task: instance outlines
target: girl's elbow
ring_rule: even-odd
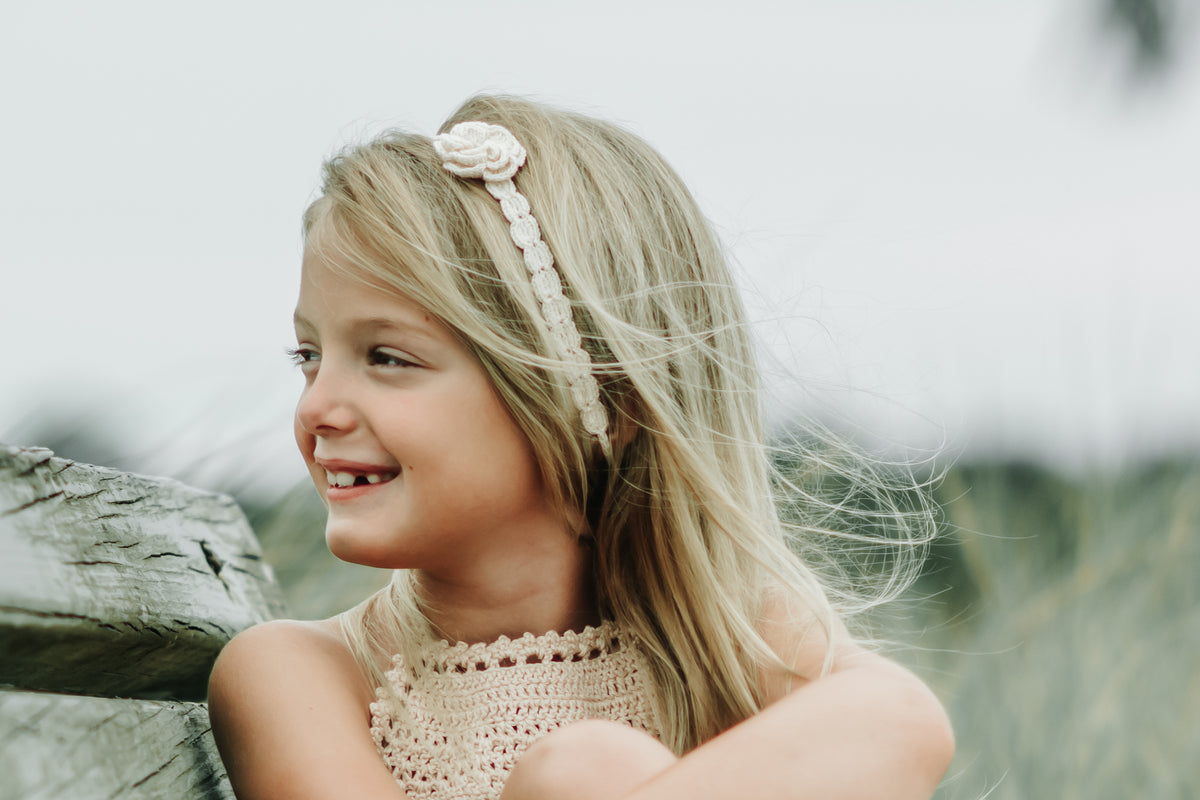
[[[939,782],[950,766],[956,751],[956,741],[950,720],[943,707],[935,701],[936,707],[936,719],[933,724],[928,745],[929,754],[928,759],[930,774],[935,785]]]
[[[952,724],[944,707],[931,690],[918,680],[913,678],[914,685],[908,690],[912,693],[907,701],[909,719],[904,739],[913,750],[911,763],[918,773],[918,778],[928,786],[929,795],[933,792],[950,765],[955,753],[956,745]]]
[[[955,753],[956,743],[952,725],[946,710],[932,690],[912,672],[896,663],[877,656],[866,656],[868,671],[859,674],[867,679],[861,688],[872,687],[859,695],[875,710],[875,724],[884,723],[888,731],[887,759],[898,778],[902,776],[904,782],[927,790],[923,796],[931,795],[950,765]]]

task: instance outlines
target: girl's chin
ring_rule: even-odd
[[[340,524],[331,516],[327,524],[326,533],[326,543],[331,553],[340,560],[350,563],[382,569],[394,569],[401,568],[395,553],[391,549],[380,546],[379,542],[363,535],[361,529],[362,525],[354,526]]]

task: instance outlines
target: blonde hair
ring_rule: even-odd
[[[795,534],[847,536],[818,513],[784,525],[778,507],[781,494],[806,507],[832,509],[775,470],[760,416],[758,376],[743,307],[719,244],[684,183],[646,142],[613,124],[507,96],[478,96],[466,102],[442,127],[471,119],[504,126],[526,147],[529,159],[514,180],[528,199],[554,257],[601,388],[614,450],[610,465],[583,427],[541,325],[525,265],[496,203],[479,181],[458,179],[443,169],[427,137],[394,130],[333,157],[325,166],[322,194],[304,215],[310,246],[334,248],[359,276],[395,289],[438,316],[480,360],[504,403],[532,444],[547,490],[566,520],[583,510],[594,549],[595,589],[601,611],[640,638],[651,659],[667,744],[681,753],[758,711],[764,703],[762,670],[787,667],[763,638],[761,620],[767,596],[783,590],[832,638],[837,617],[821,581],[793,546]],[[400,572],[389,586],[341,617],[349,640],[377,685],[383,685],[381,655],[407,648],[428,630],[410,581]]]

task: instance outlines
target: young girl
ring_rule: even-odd
[[[717,242],[683,183],[648,145],[616,126],[510,97],[480,97],[468,101],[433,139],[392,131],[327,163],[322,196],[307,210],[295,356],[306,379],[294,420],[298,445],[328,510],[327,544],[343,560],[396,570],[391,584],[351,611],[324,622],[276,621],[244,631],[225,648],[213,672],[209,696],[213,731],[240,798],[922,798],[931,795],[953,752],[952,734],[938,701],[916,677],[851,640],[813,569],[788,544],[760,418],[757,377],[742,307]]]

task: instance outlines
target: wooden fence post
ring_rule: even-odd
[[[203,698],[208,674],[219,649],[241,628],[284,614],[283,600],[242,512],[230,498],[197,490],[167,479],[144,477],[56,458],[49,450],[0,445],[0,799],[141,797],[233,798],[211,740]]]

